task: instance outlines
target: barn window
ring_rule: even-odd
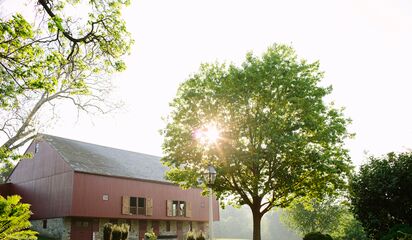
[[[135,214],[133,215],[137,214],[137,197],[130,197],[130,214]]]
[[[138,215],[146,215],[146,199],[144,198],[138,198]]]
[[[177,201],[173,201],[172,206],[172,216],[178,216],[178,208],[179,202]]]
[[[122,199],[122,214],[129,215],[141,215],[152,216],[153,212],[153,201],[151,198],[135,197],[123,196]]]
[[[185,201],[181,201],[173,200],[174,201],[168,200],[167,203],[167,216],[180,217],[191,217],[191,205]]]
[[[45,219],[42,221],[43,225],[43,229],[46,229],[47,227],[47,219]]]
[[[179,201],[179,207],[178,216],[185,216],[186,214],[185,215],[186,211],[186,202],[184,201]]]

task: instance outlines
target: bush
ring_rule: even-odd
[[[188,231],[190,232],[187,232],[186,236],[186,240],[196,240],[195,237],[195,233],[192,231]]]
[[[29,220],[31,213],[29,204],[21,203],[20,201],[22,197],[15,195],[13,196],[9,196],[6,198],[0,195],[0,239],[23,239],[27,240],[32,239],[37,239],[35,231],[29,230],[31,224]]]
[[[205,236],[204,238],[203,234],[201,230],[199,234],[196,238],[196,240],[205,240]]]
[[[128,237],[130,226],[127,224],[123,224],[121,225],[122,231],[121,240],[126,240]]]
[[[103,240],[111,240],[112,231],[113,227],[113,224],[109,223],[105,223],[107,224],[104,224],[103,229]]]
[[[396,225],[390,229],[390,231],[384,236],[383,236],[381,240],[412,240],[412,227],[408,225],[402,224],[398,225]]]
[[[157,240],[157,237],[153,230],[154,229],[150,229],[149,231],[145,233],[145,239],[152,240]]]
[[[333,240],[333,238],[328,234],[323,234],[319,232],[311,232],[313,233],[309,233],[304,236],[303,240]]]
[[[112,240],[121,240],[122,231],[121,227],[116,225],[116,226],[113,227],[112,238]]]
[[[127,224],[116,225],[114,224],[108,223],[103,226],[103,240],[126,240],[128,237],[129,229],[129,225]]]

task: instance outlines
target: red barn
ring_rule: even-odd
[[[102,239],[103,225],[108,222],[120,224],[125,223],[131,225],[129,239],[142,239],[147,229],[153,229],[155,233],[165,239],[182,239],[186,232],[190,230],[207,232],[208,210],[209,206],[207,197],[202,197],[200,189],[184,190],[164,179],[167,168],[161,164],[159,157],[102,146],[43,134],[31,143],[27,151],[34,156],[30,159],[24,159],[19,162],[8,179],[7,183],[0,187],[1,195],[16,194],[22,196],[23,202],[31,204],[33,228],[43,235],[66,240],[81,240]],[[213,201],[214,221],[219,219],[218,201]]]

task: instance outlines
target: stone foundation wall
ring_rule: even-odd
[[[71,218],[56,218],[54,219],[47,219],[47,228],[43,228],[43,220],[35,220],[31,221],[32,225],[32,229],[38,232],[40,236],[43,236],[56,239],[63,240],[70,240],[71,222]],[[184,221],[182,224],[183,237],[179,239],[186,239],[186,235],[190,228],[190,222],[192,225],[192,231],[198,233],[202,231],[204,236],[207,236],[208,224],[204,222],[196,222]],[[167,231],[167,221],[159,221],[159,234],[163,236],[173,236],[177,235],[177,221],[170,220],[170,231]],[[131,225],[128,240],[139,240],[139,220],[125,220],[119,219],[117,224],[127,223]],[[103,228],[104,224],[108,223],[110,219],[99,219],[99,231],[94,233],[95,240],[103,240]],[[147,220],[147,231],[151,228],[153,224],[151,220]]]
[[[70,238],[71,222],[69,218],[56,218],[52,219],[47,219],[47,227],[43,229],[43,220],[33,220],[31,221],[32,225],[31,229],[32,229],[38,232],[40,236],[43,236],[56,239],[63,240],[70,240]]]
[[[159,226],[159,234],[162,235],[166,236],[167,235],[177,235],[177,222],[175,221],[170,221],[170,231],[167,231],[167,221],[160,221]]]

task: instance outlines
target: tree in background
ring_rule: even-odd
[[[339,225],[340,221],[342,217],[345,213],[345,211],[340,205],[335,203],[335,199],[330,198],[323,201],[312,200],[308,203],[301,202],[297,202],[290,205],[289,208],[286,208],[282,216],[282,222],[292,229],[298,232],[301,236],[305,236],[306,234],[314,232],[326,233],[331,234]]]
[[[214,223],[214,234],[216,238],[220,238],[251,239],[253,234],[253,228],[251,224],[252,218],[252,214],[249,208],[246,206],[235,208],[231,206],[227,206],[219,211],[220,220]],[[262,217],[261,228],[261,236],[262,240],[301,240],[301,237],[300,237],[285,226],[279,222],[279,215],[283,212],[281,208],[274,211],[270,211]]]
[[[293,229],[302,236],[304,236],[310,233],[317,233],[315,232],[330,234],[335,239],[348,240],[355,239],[360,240],[367,239],[362,227],[360,223],[354,218],[347,205],[339,202],[334,198],[326,198],[322,201],[316,200],[312,200],[308,202],[295,202],[285,209],[281,217],[282,222],[290,228]]]
[[[35,2],[33,9],[36,13],[36,18],[27,20],[23,15],[16,13],[9,17],[2,16],[0,20],[0,116],[3,121],[0,124],[0,158],[3,163],[3,167],[11,166],[11,161],[20,157],[15,150],[34,138],[39,128],[48,124],[55,116],[56,106],[60,105],[65,101],[74,105],[78,109],[89,113],[106,112],[114,107],[107,99],[107,95],[111,88],[110,76],[113,72],[125,70],[125,64],[120,58],[129,52],[132,40],[121,17],[121,8],[129,4],[129,0],[98,0],[90,1],[74,0],[40,0]],[[72,17],[71,13],[78,15]]]
[[[381,157],[370,157],[369,162],[361,166],[360,171],[353,178],[350,183],[351,189],[351,200],[355,217],[360,221],[371,238],[375,239],[379,239],[389,231],[393,227],[398,224],[406,224],[412,227],[412,152],[397,154],[391,153]]]
[[[15,195],[7,197],[7,199],[0,195],[0,239],[6,240],[23,239],[29,240],[32,239],[37,239],[36,234],[38,233],[28,229],[31,225],[29,220],[31,213],[29,209],[30,205],[26,204],[20,202],[21,197]]]
[[[323,76],[318,62],[310,63],[298,59],[293,49],[284,45],[273,45],[260,58],[248,53],[246,59],[241,66],[218,64],[203,64],[200,70],[180,86],[176,97],[171,103],[172,110],[163,133],[164,137],[163,149],[164,155],[163,162],[171,168],[167,175],[168,179],[185,187],[199,186],[198,179],[209,164],[216,166],[217,178],[213,186],[218,198],[230,199],[230,203],[236,205],[249,205],[253,216],[253,240],[261,240],[261,218],[274,207],[287,207],[294,199],[306,196],[315,197],[344,188],[351,168],[347,150],[343,146],[345,139],[350,136],[345,128],[350,121],[342,115],[342,111],[331,105],[325,104],[324,97],[331,92],[331,87],[322,87],[318,85]],[[204,131],[214,132],[216,142],[208,145],[203,144],[202,135]]]

